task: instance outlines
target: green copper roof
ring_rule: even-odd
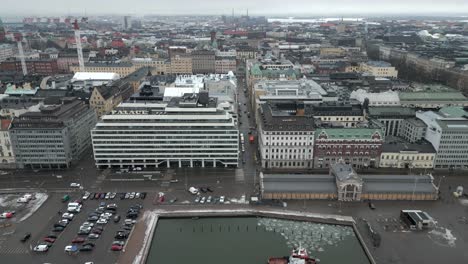
[[[450,107],[445,107],[440,109],[440,112],[447,117],[456,118],[462,117],[464,116],[468,116],[468,112],[467,112],[461,107],[452,106]]]
[[[324,129],[317,129],[315,135],[318,139],[323,132],[327,137],[327,139],[372,139],[372,136],[377,132],[380,137],[384,137],[381,129],[371,128],[328,128]]]
[[[456,101],[467,100],[467,98],[460,92],[455,91],[453,92],[401,92],[399,93],[400,101],[426,101],[430,100],[441,101]]]

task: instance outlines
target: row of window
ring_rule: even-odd
[[[387,159],[391,159],[391,160],[395,159],[400,160],[434,160],[434,156],[424,156],[416,155],[418,156],[411,155],[413,156],[397,155],[382,155],[382,157],[380,157],[384,160]]]

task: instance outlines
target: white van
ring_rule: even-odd
[[[17,202],[20,203],[28,203],[29,201],[30,200],[25,197],[21,197],[17,199]]]
[[[76,203],[72,202],[74,203],[69,203],[68,206],[67,211],[70,213],[76,213],[80,212],[81,208],[81,205],[78,203]]]

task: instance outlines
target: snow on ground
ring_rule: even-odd
[[[429,238],[436,243],[440,245],[452,247],[455,247],[455,242],[457,239],[452,233],[452,231],[446,228],[440,227],[436,227],[428,233]]]
[[[140,250],[134,259],[133,264],[140,264],[142,261],[144,256],[147,255],[151,244],[151,236],[154,231],[158,218],[158,214],[156,212],[152,211],[148,211],[143,214],[142,221],[144,222],[145,226],[145,234],[143,240],[143,244]]]
[[[26,207],[28,211],[19,221],[23,221],[30,217],[33,213],[39,209],[46,200],[47,200],[48,196],[46,193],[37,193],[35,194],[36,198],[35,200],[31,200],[27,205],[26,203]]]

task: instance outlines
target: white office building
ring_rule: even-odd
[[[239,132],[235,124],[234,119],[228,110],[230,104],[224,103],[218,103],[217,99],[209,96],[205,91],[198,94],[186,94],[179,98],[173,98],[168,102],[153,102],[131,101],[122,103],[110,114],[104,115],[92,131],[92,140],[95,160],[97,168],[152,167],[195,167],[238,166],[239,150]]]

